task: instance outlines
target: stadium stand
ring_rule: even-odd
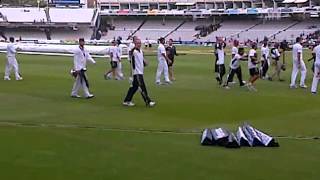
[[[59,8],[50,8],[49,11],[50,18],[52,23],[85,23],[90,24],[93,18],[94,14],[94,10],[92,9],[73,9],[67,8],[69,9]]]
[[[8,37],[15,37],[15,39],[26,40],[46,40],[47,38],[43,30],[36,28],[9,28],[5,30],[5,35]]]
[[[155,40],[159,38],[160,37],[164,37],[166,36],[180,25],[183,21],[184,20],[175,19],[171,19],[167,20],[163,19],[162,20],[158,19],[152,19],[154,20],[148,19],[136,34],[137,35],[143,39],[151,39]]]
[[[194,40],[199,32],[194,29],[198,26],[209,24],[210,24],[210,20],[200,19],[196,21],[190,20],[185,21],[178,29],[174,31],[169,35],[168,34],[168,38],[170,38],[177,41],[185,41],[190,40],[188,41]]]
[[[301,35],[306,35],[314,32],[320,28],[320,24],[319,20],[305,20],[283,31],[276,35],[276,39],[281,41],[282,40],[294,40],[296,36],[297,37]]]
[[[4,21],[12,23],[42,23],[47,22],[47,18],[44,9],[34,8],[0,8],[0,11],[2,15]]]
[[[287,28],[288,27],[293,25],[297,23],[297,22],[290,19],[282,19],[284,20],[276,21],[265,21],[262,23],[246,31],[242,32],[239,34],[239,38],[241,41],[254,40],[262,41],[265,37],[270,38],[275,34]],[[243,23],[243,21],[239,22],[242,23]],[[237,26],[236,24],[235,27]]]
[[[110,40],[120,37],[126,39],[133,34],[138,36],[142,39],[156,40],[160,37],[172,38],[177,41],[204,42],[214,42],[217,36],[222,36],[228,38],[238,38],[240,41],[255,40],[261,41],[264,37],[280,41],[284,39],[291,40],[300,35],[313,33],[320,28],[320,24],[319,20],[311,17],[319,17],[319,13],[320,9],[315,2],[311,4],[292,1],[291,3],[279,1],[240,1],[236,0],[232,1],[226,1],[180,0],[164,0],[156,1],[140,0],[133,3],[129,0],[98,0],[95,8],[85,8],[85,6],[53,6],[51,5],[38,8],[34,7],[10,7],[4,6],[0,7],[0,24],[4,33],[11,36],[33,39],[56,39],[65,40],[76,39],[81,36],[87,39],[95,39]],[[298,16],[293,13],[307,14],[308,15]],[[274,8],[275,5],[280,8]]]
[[[132,18],[128,17],[129,18],[122,18],[110,19],[106,21],[109,25],[114,27],[113,31],[112,29],[111,31],[110,27],[101,39],[109,40],[114,39],[115,39],[120,36],[121,37],[126,39],[130,35],[134,33],[142,24],[143,23],[143,19],[136,18]],[[106,26],[105,24],[104,26]]]
[[[51,29],[51,39],[54,40],[78,40],[80,36],[88,40],[92,38],[91,37],[93,33],[93,29],[89,27],[80,27],[74,28],[66,27],[64,28],[59,28]]]
[[[213,32],[206,37],[202,38],[200,38],[204,41],[215,41],[215,40],[217,36],[229,38],[238,38],[240,37],[239,34],[248,31],[253,28],[259,25],[260,20],[241,20],[243,21],[235,20],[226,20],[221,23],[221,27],[216,31]]]

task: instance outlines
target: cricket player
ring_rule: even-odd
[[[238,40],[234,40],[233,45],[231,51],[232,57],[233,59],[235,55],[238,54],[238,50],[239,42]]]
[[[275,69],[274,72],[270,78],[270,80],[274,80],[276,75],[276,77],[277,77],[279,81],[285,81],[280,78],[280,74],[282,69],[283,64],[280,61],[281,53],[280,55],[279,46],[280,48],[279,43],[275,43],[273,48],[271,50],[271,57],[274,62]]]
[[[111,70],[107,71],[105,74],[105,79],[111,79],[113,78],[117,80],[124,80],[124,75],[122,71],[122,61],[121,63],[122,50],[120,46],[121,42],[120,40],[116,41],[118,42],[112,41],[112,48],[111,46],[108,50],[108,53],[110,58]]]
[[[81,98],[78,94],[79,89],[82,88],[84,93],[84,96],[88,99],[92,98],[95,96],[89,92],[89,85],[88,80],[86,74],[86,69],[87,71],[86,65],[87,61],[89,61],[94,64],[96,63],[84,46],[85,42],[83,38],[79,38],[79,45],[74,51],[74,67],[72,73],[75,78],[75,80],[72,91],[71,96],[71,97],[76,98]]]
[[[19,49],[14,42],[15,41],[13,37],[10,37],[9,39],[10,43],[7,46],[7,61],[5,69],[5,73],[4,80],[11,80],[10,78],[11,70],[13,69],[14,71],[16,80],[23,80],[19,72],[19,65],[16,59],[16,54]]]
[[[313,53],[313,57],[315,58],[314,69],[313,81],[312,82],[311,93],[316,94],[317,92],[317,88],[320,77],[320,38],[318,38],[318,44],[315,48],[314,46]]]
[[[307,71],[305,64],[303,60],[303,48],[301,44],[302,40],[301,36],[296,38],[296,43],[294,44],[292,48],[293,62],[293,67],[292,71],[290,88],[295,89],[293,88],[297,88],[296,83],[296,78],[298,74],[299,70],[301,72],[300,87],[303,88],[307,88],[307,85],[306,87],[305,82]]]
[[[267,79],[268,77],[267,73],[269,68],[270,63],[269,56],[270,51],[268,46],[268,42],[266,39],[263,43],[263,45],[261,47],[261,66],[260,71],[261,75],[260,75],[262,79]]]
[[[173,63],[174,65],[175,56],[179,56],[178,55],[176,51],[176,47],[173,44],[173,39],[169,39],[168,44],[168,46],[166,48],[167,55],[168,57],[171,61],[172,62],[168,63],[169,73],[169,78],[171,81],[175,81],[174,72]]]
[[[224,51],[225,45],[224,41],[220,38],[219,37],[219,42],[216,47],[216,51],[217,57],[218,58],[216,62],[217,74],[216,79],[220,86],[223,82],[223,76],[224,76],[226,72],[224,63],[225,61],[225,53]]]
[[[146,60],[144,58],[143,52],[141,48],[141,40],[137,38],[136,37],[135,43],[135,47],[132,51],[132,61],[131,65],[133,77],[133,81],[124,100],[123,105],[126,106],[135,106],[135,105],[132,101],[132,99],[134,95],[138,89],[141,91],[141,94],[147,106],[151,107],[155,106],[156,103],[150,99],[148,95],[143,76],[144,72],[144,67],[148,64]]]
[[[257,54],[256,51],[257,47],[256,43],[252,43],[251,48],[249,51],[248,58],[248,67],[250,75],[249,81],[247,85],[248,89],[251,91],[257,91],[254,84],[259,77],[259,71],[258,66],[259,62],[257,58]]]
[[[245,85],[242,79],[242,75],[240,63],[241,60],[247,60],[244,55],[244,48],[239,48],[238,52],[234,55],[230,63],[230,68],[228,76],[227,75],[227,80],[224,86],[225,86],[226,89],[230,89],[231,88],[227,85],[231,82],[232,82],[234,75],[236,74],[237,76],[241,87]]]
[[[231,60],[233,59],[236,54],[238,54],[239,41],[235,39],[233,42],[233,45],[231,51]],[[238,70],[241,75],[242,73],[241,66],[240,65]],[[233,82],[233,76],[231,80],[232,81],[227,82],[230,83],[235,84],[234,80]],[[241,82],[244,84],[245,84],[245,81]]]
[[[117,69],[120,61],[120,53],[115,40],[112,41],[112,46],[109,48],[108,53],[109,53],[111,69],[105,73],[105,79],[113,79],[111,78],[117,79],[119,77]]]
[[[135,40],[139,37],[135,36],[133,36],[129,38],[133,40],[132,41],[129,45],[127,49],[128,53],[127,51],[128,56],[128,60],[131,65],[132,58],[132,54],[133,50],[135,47],[135,42],[134,44]],[[130,84],[132,83],[133,79],[132,69],[130,67],[130,75],[129,80]]]
[[[166,84],[170,84],[172,83],[169,78],[168,65],[168,63],[171,63],[171,60],[167,57],[166,50],[164,44],[165,44],[165,40],[164,38],[160,38],[159,41],[160,42],[158,48],[157,56],[158,60],[158,66],[156,74],[156,83],[157,85],[161,85],[161,78],[162,72],[164,75],[165,82]]]

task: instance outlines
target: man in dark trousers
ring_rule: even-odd
[[[176,47],[173,45],[173,41],[174,40],[170,39],[169,38],[168,45],[166,48],[168,58],[172,61],[170,62],[168,62],[169,74],[169,78],[171,81],[175,81],[174,72],[173,66],[174,62],[174,57],[178,55],[176,51]]]
[[[230,68],[229,73],[227,77],[227,80],[224,86],[226,89],[230,89],[229,85],[230,81],[231,83],[235,74],[236,74],[238,78],[240,86],[244,86],[245,85],[242,79],[242,74],[241,70],[240,61],[244,60],[248,60],[247,59],[244,54],[244,48],[239,48],[238,52],[234,55],[230,63]]]
[[[215,69],[216,75],[216,79],[220,86],[223,82],[223,77],[225,74],[225,67],[224,63],[225,59],[225,54],[224,49],[226,46],[226,45],[223,39],[220,37],[221,38],[217,38],[217,43],[215,47],[216,60]]]
[[[141,49],[141,40],[137,38],[134,43],[135,43],[135,47],[132,51],[132,60],[131,65],[133,77],[133,81],[124,100],[123,105],[131,107],[136,105],[132,102],[132,99],[134,95],[138,89],[141,91],[141,94],[147,106],[151,107],[155,106],[156,103],[150,99],[148,95],[143,76],[144,72],[144,68],[147,64],[146,60],[144,58],[143,53]]]

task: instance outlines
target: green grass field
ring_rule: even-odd
[[[234,130],[245,121],[274,136],[309,137],[320,135],[320,96],[311,95],[310,90],[299,89],[289,90],[289,78],[291,71],[291,64],[284,73],[285,82],[272,82],[259,80],[257,84],[258,92],[251,92],[236,85],[230,90],[219,88],[215,81],[213,71],[213,58],[208,48],[195,48],[178,48],[178,50],[195,53],[177,57],[175,68],[177,82],[169,86],[158,86],[154,84],[156,65],[155,56],[147,56],[151,64],[146,69],[145,79],[150,96],[158,103],[155,108],[146,108],[139,93],[134,98],[137,107],[125,108],[121,104],[129,86],[128,81],[105,81],[102,74],[109,65],[104,59],[97,59],[97,65],[89,65],[88,72],[91,88],[96,98],[88,100],[84,99],[73,99],[69,97],[73,80],[68,73],[72,65],[72,57],[67,57],[32,55],[18,55],[24,80],[20,82],[0,80],[0,180],[32,179],[32,180],[111,179],[154,179],[165,180],[195,179],[240,180],[245,179],[264,180],[306,180],[319,179],[320,171],[320,140],[279,138],[280,148],[252,148],[228,149],[217,147],[205,147],[200,145],[200,132],[203,128],[224,127]],[[5,58],[3,53],[0,57],[0,77],[3,77]],[[246,63],[243,63],[243,75],[248,78]],[[307,85],[310,85],[312,76],[309,69]],[[124,68],[128,75],[128,62]],[[311,54],[305,53],[305,60]],[[311,64],[306,63],[310,70]],[[287,62],[290,56],[289,52]]]

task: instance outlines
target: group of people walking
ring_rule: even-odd
[[[257,43],[252,43],[247,55],[245,52],[243,47],[239,47],[239,42],[236,40],[234,40],[231,51],[231,59],[229,67],[229,72],[224,83],[224,75],[226,74],[225,63],[225,50],[226,44],[223,40],[223,38],[217,38],[217,42],[215,46],[215,59],[216,57],[215,65],[216,79],[219,85],[227,89],[230,89],[229,83],[233,82],[234,75],[237,75],[239,82],[239,86],[247,86],[248,89],[252,91],[257,91],[255,83],[259,78],[272,81],[274,80],[285,81],[280,77],[281,71],[286,69],[284,58],[281,62],[281,55],[282,49],[280,49],[279,43],[274,43],[271,49],[270,49],[268,40],[264,40],[260,49],[261,55],[259,60],[257,53]],[[291,76],[291,82],[289,87],[293,89],[298,88],[296,84],[297,75],[300,71],[301,77],[299,87],[306,89],[307,87],[305,81],[307,73],[307,69],[303,59],[303,53],[302,38],[297,36],[295,44],[292,47],[292,62],[293,66]],[[311,92],[315,94],[317,90],[317,86],[320,76],[320,38],[317,45],[313,50],[313,58],[315,59],[313,83],[312,84]],[[250,76],[248,82],[243,81],[241,68],[240,63],[242,61],[247,61],[248,67],[248,71]],[[269,70],[272,64],[274,68],[274,72],[269,76]]]

